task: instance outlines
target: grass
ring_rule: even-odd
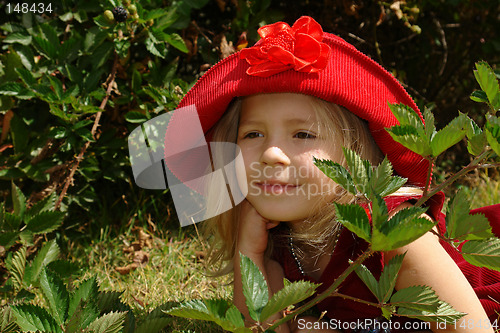
[[[96,242],[87,247],[76,249],[70,259],[80,263],[84,269],[83,273],[75,283],[96,275],[100,284],[100,289],[106,291],[122,291],[122,301],[132,307],[136,317],[141,318],[158,306],[165,304],[173,304],[191,299],[210,298],[231,298],[231,276],[215,278],[206,275],[203,261],[204,245],[195,233],[182,231],[177,235],[167,234],[160,238],[153,236],[149,240],[148,245],[141,248],[142,253],[146,253],[149,258],[147,263],[125,274],[120,274],[115,268],[126,266],[133,262],[133,253],[124,253],[123,248],[128,248],[132,244],[138,245],[138,238],[133,234],[103,241]],[[196,332],[223,332],[216,324],[173,317],[171,323],[163,332],[189,331]]]

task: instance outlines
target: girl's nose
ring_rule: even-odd
[[[268,165],[276,165],[274,164],[288,165],[290,164],[290,160],[288,156],[285,154],[283,150],[276,146],[270,146],[272,147],[267,147],[264,151],[261,156],[261,163]]]

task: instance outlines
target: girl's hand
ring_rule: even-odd
[[[267,247],[268,239],[268,230],[275,227],[279,224],[279,221],[271,221],[261,216],[249,201],[245,199],[241,204],[239,224],[238,241],[237,246],[239,251],[250,257],[259,256],[263,256]]]

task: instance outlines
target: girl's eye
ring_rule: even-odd
[[[251,133],[247,133],[244,137],[245,138],[253,139],[254,138],[260,137],[263,135],[257,132],[249,132]]]
[[[314,134],[306,132],[300,132],[296,134],[293,136],[300,139],[314,139],[317,137]]]

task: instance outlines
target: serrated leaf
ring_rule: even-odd
[[[16,215],[6,212],[4,216],[4,220],[3,229],[6,230],[11,230],[15,231],[19,230],[20,224],[21,226],[22,219],[20,216]]]
[[[491,116],[487,118],[487,122],[484,129],[484,132],[486,136],[487,141],[495,153],[500,156],[500,118]]]
[[[97,281],[95,276],[82,282],[78,288],[72,293],[69,299],[68,312],[68,316],[73,316],[79,305],[85,304],[85,308],[88,308],[92,310],[87,315],[92,318],[92,313],[95,313],[95,317],[85,323],[88,325],[91,322],[96,319],[99,313],[98,304],[98,298],[99,294]]]
[[[234,327],[245,327],[245,323],[243,314],[237,308],[234,304],[230,306],[226,312],[225,317],[227,321],[231,323]]]
[[[32,217],[42,212],[54,210],[56,202],[57,197],[55,192],[54,191],[51,195],[47,196],[33,205],[31,208],[26,211],[26,216],[28,217]]]
[[[4,306],[4,307],[0,309],[0,332],[5,333],[10,333],[19,332],[18,326],[15,322],[16,319],[14,315],[10,306]]]
[[[226,300],[220,299],[214,300],[193,300],[185,302],[169,310],[165,311],[165,313],[176,316],[185,318],[212,321],[216,323],[224,329],[227,330],[233,331],[235,327],[233,323],[226,318],[226,311],[231,308],[229,304]]]
[[[410,107],[406,105],[402,104],[393,104],[389,103],[389,108],[400,124],[400,126],[408,126],[414,128],[415,132],[413,133],[424,134],[425,132],[424,125],[421,119],[414,110]]]
[[[267,283],[262,273],[254,262],[246,256],[240,253],[240,267],[242,279],[243,294],[245,297],[250,316],[256,321],[260,321],[261,312],[269,300],[269,296]]]
[[[451,305],[445,302],[441,301],[436,311],[433,312],[411,309],[403,307],[400,307],[397,312],[400,315],[408,317],[425,321],[436,322],[442,322],[453,323],[467,314],[454,310]]]
[[[390,181],[385,190],[380,193],[380,196],[383,197],[387,196],[395,192],[400,188],[407,182],[407,178],[403,178],[398,176],[392,176]]]
[[[355,152],[349,149],[342,148],[345,159],[352,178],[359,192],[365,193],[368,186],[368,182],[371,176],[372,171],[370,165],[368,161],[364,160]]]
[[[172,322],[172,319],[168,317],[156,317],[158,318],[145,319],[134,331],[134,333],[155,333],[159,332],[169,324]]]
[[[14,285],[15,290],[20,290],[23,286],[23,281],[25,272],[26,264],[26,247],[24,246],[17,251],[13,255],[11,260],[7,260],[5,263],[7,269],[11,275],[12,281],[13,287]]]
[[[378,285],[378,293],[380,297],[379,302],[383,303],[387,302],[393,293],[395,286],[397,277],[403,261],[405,254],[401,254],[395,256],[385,265],[380,277]]]
[[[267,319],[272,315],[280,311],[285,309],[289,306],[300,302],[304,300],[313,295],[316,289],[320,285],[305,281],[298,281],[293,283],[288,284],[283,288],[275,293],[273,295],[267,304],[263,309],[261,315],[261,321],[265,321]]]
[[[371,240],[371,226],[367,215],[365,211],[361,206],[353,204],[344,205],[342,204],[334,203],[336,208],[336,212],[337,220],[341,223],[348,229],[353,232],[359,237],[364,239],[368,242],[372,241]]]
[[[430,141],[436,133],[435,122],[435,118],[431,111],[426,107],[425,106],[423,116],[424,114],[425,128],[425,132],[427,139],[429,143]]]
[[[53,76],[49,75],[46,77],[48,78],[55,93],[58,98],[58,99],[62,99],[63,94],[64,94],[62,82],[57,78]]]
[[[37,280],[43,268],[53,261],[57,259],[60,253],[60,249],[55,240],[50,241],[45,243],[39,251],[27,269],[27,274],[25,275],[30,277],[25,279],[25,283],[28,285]]]
[[[22,80],[29,88],[33,89],[37,82],[32,73],[28,70],[24,68],[17,68],[16,71]]]
[[[397,291],[390,299],[390,303],[396,306],[419,311],[436,312],[439,306],[439,298],[431,288],[427,286],[413,286],[404,288]]]
[[[92,322],[88,327],[88,329],[97,333],[116,333],[120,332],[123,328],[127,312],[111,312],[100,317]]]
[[[19,236],[19,232],[15,231],[11,231],[13,232],[4,232],[0,233],[0,245],[4,247],[5,249],[9,249],[15,242],[18,238]]]
[[[473,155],[476,156],[480,155],[484,150],[487,143],[487,141],[486,134],[483,132],[468,139],[467,146],[468,152]]]
[[[391,182],[391,178],[393,173],[392,166],[386,155],[382,162],[378,166],[374,168],[369,182],[370,187],[375,193],[379,193],[384,192]]]
[[[470,99],[476,102],[479,102],[488,103],[488,98],[485,92],[481,90],[476,90],[470,95]]]
[[[156,56],[163,58],[165,58],[165,56],[166,48],[164,43],[155,43],[152,39],[148,38],[145,42],[146,48],[150,53]]]
[[[461,251],[464,259],[468,262],[476,266],[481,267],[486,267],[493,270],[500,271],[500,239],[496,238],[491,239],[482,241],[469,241],[463,244]]]
[[[63,220],[65,214],[63,212],[55,211],[44,211],[37,215],[33,216],[30,220],[26,221],[26,229],[36,234],[47,233],[52,231],[58,228],[62,224]]]
[[[432,152],[432,150],[425,136],[421,136],[416,133],[416,130],[414,130],[408,126],[396,126],[386,129],[390,135],[393,139],[395,141],[401,144],[405,147],[418,154],[425,157],[430,156]]]
[[[25,210],[26,210],[26,198],[20,189],[16,186],[14,182],[12,182],[11,187],[12,196],[12,200],[14,208],[14,214],[22,218],[23,218]]]
[[[454,145],[464,138],[466,133],[466,127],[468,124],[468,118],[463,114],[459,112],[459,115],[450,122],[442,129],[437,132],[433,137],[430,143],[432,154],[435,158],[443,152],[450,147]]]
[[[188,53],[189,51],[184,41],[181,36],[175,33],[171,33],[173,34],[166,34],[166,42],[174,47],[184,53]]]
[[[112,291],[102,291],[99,293],[98,300],[98,308],[100,309],[101,313],[109,312],[114,309],[115,309],[117,305],[121,302],[120,297],[123,293],[124,292]]]
[[[32,44],[39,53],[47,58],[47,59],[51,60],[55,60],[57,56],[57,51],[56,46],[52,44],[47,40],[43,38],[35,36],[33,38],[33,42]]]
[[[460,241],[467,240],[476,240],[485,239],[493,237],[492,229],[488,220],[484,215],[481,214],[469,215],[470,207],[470,203],[464,191],[459,190],[449,203],[446,216],[446,237]]]
[[[3,43],[18,43],[24,45],[30,45],[32,41],[32,39],[30,35],[26,32],[13,32],[8,35],[3,39]]]
[[[382,298],[382,295],[379,293],[378,282],[370,271],[365,265],[361,264],[361,265],[355,268],[355,272],[358,276],[369,289],[375,297],[379,300]]]
[[[494,72],[491,68],[486,62],[483,61],[476,63],[476,70],[474,72],[475,77],[481,88],[485,93],[487,97],[489,102],[493,107],[494,110],[498,110],[500,107],[500,87],[497,79]]]
[[[355,195],[357,191],[351,176],[348,171],[344,167],[337,163],[329,160],[325,160],[313,158],[314,164],[328,177],[334,181],[345,189],[349,192]]]
[[[372,224],[374,227],[374,229],[379,229],[388,219],[389,215],[387,206],[385,202],[381,196],[376,194],[372,196],[372,200],[370,204],[371,210],[371,214]]]
[[[66,321],[68,313],[69,297],[68,292],[61,279],[54,273],[48,270],[44,269],[40,275],[40,287],[42,291],[43,295],[49,306],[50,311],[56,322],[61,325]]]
[[[19,326],[24,332],[28,331],[29,332],[39,331],[43,332],[58,333],[62,332],[61,328],[57,324],[53,317],[44,309],[38,306],[33,305],[29,304],[22,304],[20,305],[12,306],[12,310],[16,318],[16,322]]]
[[[406,245],[417,239],[430,230],[436,223],[425,218],[417,218],[427,209],[423,208],[411,207],[399,211],[390,219],[383,223],[378,227],[373,229],[372,243],[371,246],[374,251],[389,251]]]

